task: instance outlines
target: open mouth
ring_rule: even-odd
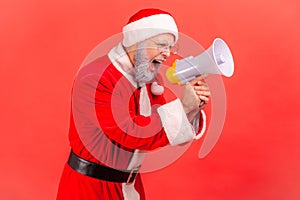
[[[153,60],[152,63],[156,64],[160,64],[162,63],[157,60]]]
[[[155,59],[151,62],[157,64],[161,64],[165,61],[163,60],[159,60]]]

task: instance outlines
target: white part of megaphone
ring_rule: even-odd
[[[176,61],[176,72],[175,74],[181,83],[184,84],[192,80],[198,76],[202,74],[219,74],[223,75],[227,77],[232,77],[234,70],[234,63],[232,55],[229,48],[223,40],[219,38],[216,38],[213,43],[206,51],[199,55],[195,57],[192,56]]]

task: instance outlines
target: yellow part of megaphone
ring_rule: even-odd
[[[175,84],[179,82],[180,82],[180,81],[176,74],[176,60],[175,60],[172,65],[172,66],[168,68],[166,72],[166,76],[169,82],[173,84]]]

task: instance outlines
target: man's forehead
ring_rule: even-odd
[[[175,41],[175,37],[171,34],[167,33],[163,34],[161,34],[153,37],[152,39],[151,37],[151,40],[159,42],[162,42],[171,44],[172,42],[172,45]]]

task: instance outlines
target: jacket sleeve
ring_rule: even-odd
[[[203,136],[206,130],[206,125],[207,121],[205,112],[204,110],[200,110],[196,109],[190,112],[192,113],[188,114],[191,115],[190,123],[192,124],[194,129],[196,133],[196,135],[194,139],[198,140],[199,139]]]
[[[101,79],[96,75],[88,75],[77,81],[76,97],[80,99],[81,105],[89,108],[88,115],[89,121],[85,121],[89,124],[96,127],[101,130],[100,133],[106,135],[111,140],[120,144],[125,147],[132,149],[148,150],[152,150],[169,144],[174,145],[180,144],[194,139],[196,134],[193,127],[189,122],[183,110],[180,100],[176,99],[161,105],[157,105],[157,109],[152,109],[152,114],[148,117],[136,114],[132,109],[131,102],[134,101],[132,88],[128,87],[128,81],[121,79],[117,81],[113,81],[105,76],[101,77]]]
[[[99,137],[103,137],[103,133],[109,141],[115,142],[129,149],[151,150],[170,144],[162,128],[160,119],[158,114],[154,112],[151,116],[147,117],[140,115],[136,115],[129,109],[131,97],[133,93],[130,91],[129,82],[125,83],[121,80],[112,80],[104,74],[99,81],[99,75],[95,74],[89,74],[77,80],[74,85],[72,98],[73,110],[78,127],[85,127],[84,130],[90,129],[91,130],[97,129],[99,131],[93,131],[93,134],[99,134]],[[84,133],[84,137],[90,133]]]

